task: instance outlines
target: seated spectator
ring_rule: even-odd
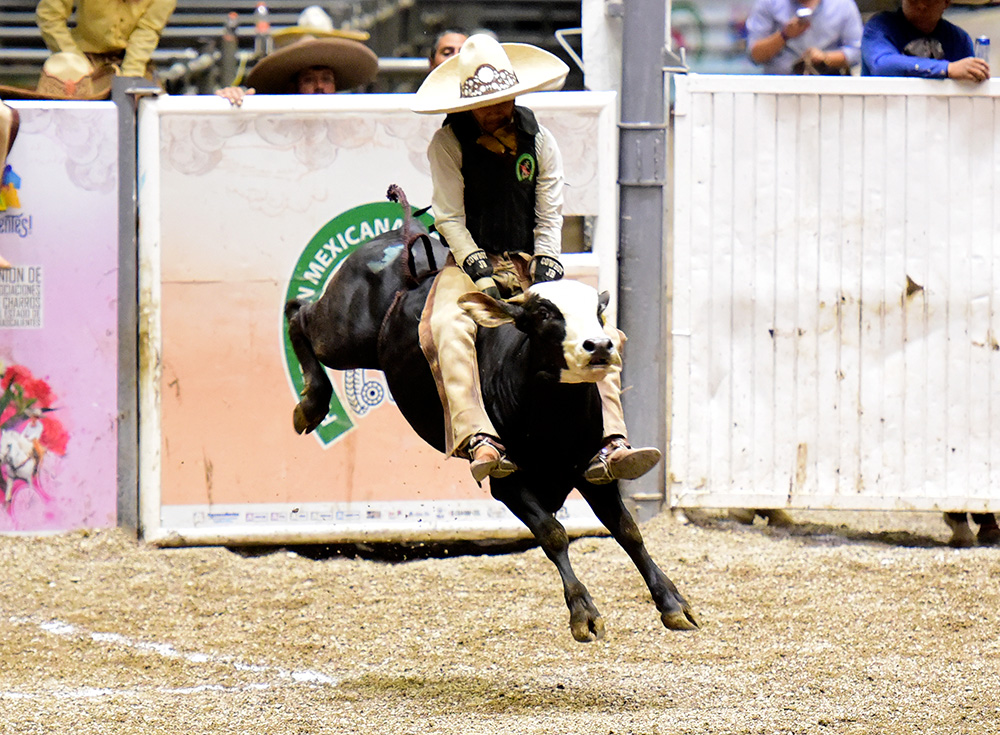
[[[36,22],[46,45],[52,53],[68,53],[86,57],[91,67],[90,73],[97,75],[109,72],[115,75],[153,79],[151,56],[159,42],[160,36],[176,5],[176,0],[119,0],[113,3],[106,0],[39,0],[36,11]],[[75,26],[71,29],[68,22],[75,9]]]
[[[860,13],[854,0],[756,0],[746,24],[748,36],[748,55],[755,64],[762,65],[765,74],[804,74],[849,75],[851,67],[856,65],[860,59],[862,24]]]
[[[217,90],[216,94],[225,98],[234,106],[241,106],[245,96],[256,94],[329,94],[367,85],[375,78],[378,70],[378,56],[358,39],[366,39],[368,34],[334,30],[332,20],[319,6],[310,6],[300,15],[297,27],[276,31],[273,35],[275,50],[259,61],[247,76],[247,87],[231,86]]]
[[[446,60],[458,53],[468,36],[469,35],[459,30],[449,29],[442,32],[437,36],[429,54],[429,71],[433,71],[437,67]]]
[[[989,62],[975,57],[971,38],[967,32],[942,18],[950,4],[950,0],[903,0],[900,10],[878,13],[865,24],[862,40],[862,76],[904,76],[981,82],[990,78]]]

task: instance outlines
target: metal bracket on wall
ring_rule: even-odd
[[[584,62],[582,58],[578,55],[565,38],[567,36],[582,36],[583,28],[573,28],[569,29],[557,29],[554,34],[558,42],[578,67],[581,71],[585,73]]]
[[[618,126],[620,130],[627,131],[632,134],[623,137],[621,143],[623,153],[621,171],[633,171],[640,175],[630,178],[620,176],[618,182],[621,186],[644,187],[662,187],[666,183],[664,171],[665,144],[664,135],[669,128],[670,123],[636,122],[632,123],[620,122]],[[633,148],[634,155],[630,167],[624,153],[627,148]],[[648,168],[648,163],[652,164],[653,177],[643,177],[640,173]]]
[[[663,48],[663,64],[662,71],[665,73],[675,73],[686,74],[690,71],[686,61],[686,54],[684,46],[679,48],[679,54],[668,47]]]
[[[160,96],[165,91],[158,87],[150,87],[138,86],[136,87],[128,87],[123,90],[123,94],[131,95],[137,97]]]

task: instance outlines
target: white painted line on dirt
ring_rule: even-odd
[[[39,692],[0,691],[0,699],[23,700],[50,699],[89,699],[103,697],[117,697],[140,698],[147,696],[150,690],[128,689],[116,689],[84,687],[76,689],[69,689]],[[227,687],[220,685],[201,685],[192,687],[176,688],[155,687],[151,690],[158,693],[182,695],[196,694],[208,691],[241,693],[248,691],[266,690],[271,688],[271,684],[252,684],[238,687]]]
[[[66,637],[87,638],[98,643],[152,653],[167,658],[178,658],[189,663],[229,666],[237,671],[262,674],[273,679],[286,680],[299,684],[336,685],[339,681],[321,673],[309,670],[295,671],[274,667],[246,663],[230,656],[219,656],[207,653],[180,651],[170,644],[139,641],[117,633],[93,632],[60,620],[44,620],[27,617],[12,616],[8,619],[13,624],[34,626],[49,634]],[[41,694],[30,694],[0,691],[0,698],[33,698],[42,696],[68,698],[88,698],[104,696],[131,696],[143,693],[136,690],[122,690],[86,687],[78,689]],[[156,688],[159,692],[183,695],[211,691],[236,692],[271,688],[273,681],[233,687],[210,684],[179,688]]]

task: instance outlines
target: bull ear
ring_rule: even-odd
[[[600,292],[598,300],[598,315],[603,314],[607,307],[610,301],[610,295],[609,291]]]
[[[508,323],[513,323],[523,310],[520,306],[497,300],[484,293],[477,291],[464,294],[458,301],[460,307],[468,313],[478,325],[485,327],[496,327]]]

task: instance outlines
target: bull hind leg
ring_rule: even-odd
[[[601,522],[630,557],[646,583],[664,626],[672,630],[692,630],[699,627],[698,621],[687,601],[682,597],[674,584],[659,568],[649,555],[637,524],[625,507],[616,484],[596,486],[583,482],[578,488]]]
[[[288,302],[285,309],[289,339],[303,372],[304,386],[301,392],[302,397],[293,412],[293,424],[297,434],[310,433],[318,427],[329,413],[333,387],[323,367],[316,356],[304,322],[305,314],[302,310],[303,304],[297,300]]]
[[[495,497],[506,505],[529,529],[547,556],[555,565],[561,577],[565,600],[570,613],[571,633],[576,641],[585,642],[603,638],[605,633],[605,624],[587,589],[574,573],[568,555],[569,539],[564,527],[552,514],[548,512],[528,490],[505,478],[501,480],[491,479],[491,489]]]

